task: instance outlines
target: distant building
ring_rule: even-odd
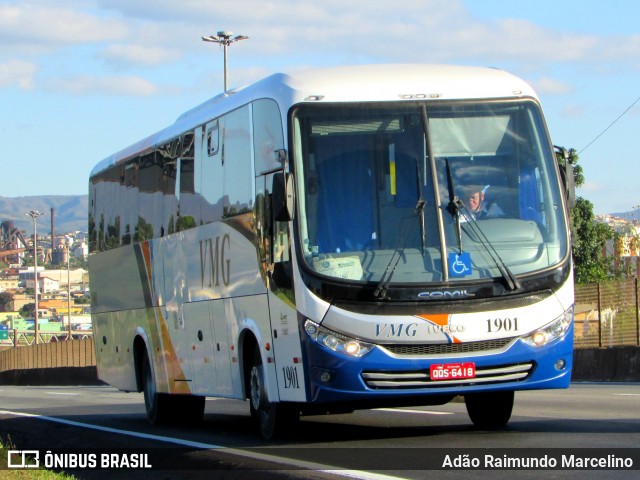
[[[79,259],[86,260],[88,256],[89,252],[88,244],[86,241],[82,241],[80,244],[73,249],[72,253],[74,257]]]
[[[596,221],[607,224],[616,234],[615,238],[607,241],[604,254],[613,256],[615,268],[624,270],[627,275],[636,276],[640,270],[640,221],[632,217],[631,219],[618,216],[606,215],[596,216]]]
[[[18,288],[19,284],[19,282],[18,278],[10,278],[12,279],[6,278],[8,279],[0,279],[0,291],[10,290],[14,290]]]
[[[13,307],[14,311],[18,311],[22,309],[25,305],[34,303],[34,299],[33,296],[28,296],[24,294],[14,294]]]
[[[19,285],[26,288],[35,288],[34,277],[34,266],[29,267],[23,267],[19,269]],[[42,265],[37,268],[38,274],[39,277],[40,273],[45,271],[45,269]]]
[[[58,282],[60,288],[66,289],[70,281],[73,290],[75,286],[79,288],[83,283],[83,279],[87,271],[83,269],[74,269],[70,270],[69,275],[66,269],[57,269],[55,270],[48,270],[39,273],[39,277],[45,277]]]

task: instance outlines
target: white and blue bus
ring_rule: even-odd
[[[381,65],[332,68],[270,76],[253,85],[213,98],[179,117],[173,125],[103,160],[92,170],[89,188],[90,269],[93,325],[99,378],[119,389],[143,393],[151,423],[202,418],[206,396],[246,400],[264,438],[276,436],[304,415],[393,406],[439,405],[463,395],[471,421],[480,428],[500,428],[510,420],[515,390],[567,388],[571,377],[573,342],[573,286],[567,206],[571,190],[551,144],[537,96],[527,83],[499,69],[426,65]]]

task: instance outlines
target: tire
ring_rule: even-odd
[[[157,391],[155,379],[153,374],[148,356],[145,355],[143,362],[143,387],[145,407],[149,422],[153,425],[167,424],[171,418],[173,412],[171,406],[171,397],[167,394],[158,393]]]
[[[284,436],[298,423],[300,414],[299,410],[292,406],[277,402],[269,402],[266,389],[265,372],[259,349],[256,347],[252,364],[248,374],[248,387],[251,415],[256,422],[261,436],[266,439],[272,439]]]
[[[503,428],[508,422],[511,416],[514,400],[514,391],[502,391],[498,392],[478,393],[465,395],[465,402],[467,411],[470,418],[476,428],[486,430],[495,430]]]

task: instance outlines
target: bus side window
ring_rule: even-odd
[[[208,156],[213,156],[217,154],[219,150],[219,128],[218,119],[207,128],[207,150]]]

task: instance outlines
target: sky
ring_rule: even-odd
[[[640,5],[637,0],[614,0],[605,5],[601,0],[386,0],[0,0],[0,197],[86,194],[89,174],[98,161],[173,123],[184,112],[223,91],[223,53],[221,47],[200,39],[224,30],[250,37],[229,47],[229,87],[244,86],[275,72],[288,72],[303,68],[360,64],[407,63],[436,63],[498,67],[528,80],[540,97],[553,143],[578,150],[586,181],[576,193],[592,202],[596,214],[632,211],[640,202],[638,186],[640,154],[635,142],[640,136]]]

